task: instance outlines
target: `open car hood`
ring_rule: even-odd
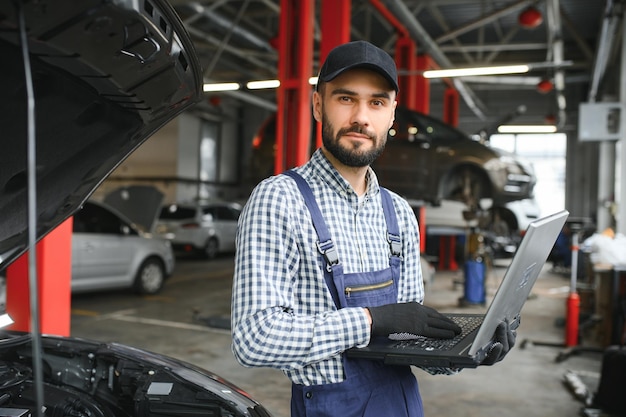
[[[219,416],[246,417],[270,417],[269,412],[238,388],[210,372],[181,361],[151,352],[114,343],[102,343],[84,339],[43,336],[41,340],[45,397],[44,406],[46,416],[148,417],[153,416],[186,416],[190,417]],[[3,399],[3,415],[19,416],[34,415],[35,396],[32,350],[32,338],[29,333],[5,332],[0,341],[0,393]]]
[[[167,2],[159,0],[79,0],[0,1],[0,92],[0,123],[2,127],[0,161],[0,270],[28,249],[28,138],[34,136],[36,176],[36,235],[38,240],[74,213],[111,171],[158,129],[198,100],[201,95],[201,70],[190,39],[178,17]],[[23,25],[27,39],[28,60],[24,59],[21,31]],[[25,25],[20,24],[20,7]],[[34,123],[29,123],[29,115],[34,115]],[[32,91],[26,87],[32,78]]]
[[[132,152],[157,130],[201,98],[201,70],[190,39],[170,5],[163,0],[0,0],[0,92],[0,123],[2,127],[0,159],[0,271],[29,248],[29,197],[36,194],[35,220],[37,241],[74,213],[106,177]],[[0,331],[0,392],[3,415],[90,416],[104,417],[179,416],[203,416],[266,417],[271,414],[241,390],[209,372],[169,357],[122,345],[73,338]],[[123,193],[113,199],[122,205],[136,201]],[[37,392],[40,385],[44,390],[44,404],[39,404]],[[42,378],[36,377],[36,363],[42,363]],[[145,217],[154,218],[154,211]]]
[[[109,206],[115,209],[139,227],[143,232],[152,233],[155,227],[161,208],[164,198],[164,194],[155,187],[148,185],[131,185],[118,188],[109,193],[105,196],[103,201]]]

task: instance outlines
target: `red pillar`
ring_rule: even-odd
[[[321,0],[321,11],[320,26],[322,35],[320,44],[319,57],[319,66],[321,66],[330,51],[335,47],[339,45],[350,41],[351,13],[351,0]],[[322,146],[321,131],[321,127],[318,122],[316,140],[317,147]]]
[[[447,87],[444,93],[443,117],[443,121],[450,125],[454,126],[458,126],[459,118],[459,94],[457,90],[453,88]]]
[[[395,61],[399,74],[399,87],[400,91],[398,100],[399,104],[410,109],[416,109],[418,100],[417,81],[418,76],[417,71],[418,66],[416,53],[417,47],[414,41],[408,37],[400,36],[396,43]]]
[[[312,74],[313,40],[314,0],[280,0],[281,9],[279,35],[279,51],[278,76],[281,84],[277,91],[277,108],[275,174],[304,163],[310,157],[311,129],[311,117],[310,100],[311,88],[308,81]]]
[[[420,73],[416,77],[416,95],[415,110],[425,114],[430,114],[430,81],[422,76]],[[419,55],[417,58],[417,71],[424,71],[432,68],[433,62],[429,55]]]
[[[37,282],[41,333],[63,336],[70,336],[71,276],[71,257],[72,219],[71,217],[38,242],[36,246]],[[31,331],[31,314],[29,294],[29,255],[25,253],[8,266],[6,287],[7,297],[6,308],[7,312],[14,322],[9,329],[23,331]]]
[[[456,261],[455,255],[456,251],[456,235],[444,235],[439,238],[439,269],[443,270],[447,270],[454,271],[458,270],[458,265]]]

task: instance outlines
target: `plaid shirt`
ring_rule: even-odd
[[[366,346],[370,339],[370,326],[364,308],[349,308],[337,309],[327,288],[323,272],[324,264],[316,246],[317,238],[308,210],[294,180],[284,175],[267,178],[256,187],[242,213],[238,227],[232,306],[233,352],[238,361],[245,366],[267,366],[281,369],[294,383],[308,385],[342,382],[344,378],[341,352],[350,348]],[[345,273],[364,272],[384,269],[389,266],[390,249],[386,237],[386,228],[377,178],[371,168],[367,174],[367,190],[363,202],[318,149],[308,163],[296,169],[309,183],[337,249]],[[398,294],[398,302],[423,301],[424,293],[419,257],[420,252],[418,226],[415,214],[405,200],[392,193],[402,241],[402,263]],[[429,373],[441,373],[441,370],[430,369]]]

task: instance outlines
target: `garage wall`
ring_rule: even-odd
[[[103,183],[94,193],[93,198],[101,201],[106,194],[117,188],[134,184],[153,185],[165,194],[165,202],[192,200],[198,198],[217,198],[241,201],[246,201],[250,190],[239,187],[246,172],[252,146],[252,141],[259,128],[271,112],[251,105],[244,105],[224,98],[219,105],[208,105],[204,103],[194,110],[182,114],[159,130],[126,159]],[[201,155],[203,149],[208,150],[208,157],[203,159]]]
[[[179,129],[179,119],[177,118],[167,124],[146,141],[122,163],[111,174],[95,191],[92,197],[97,200],[102,200],[107,193],[119,187],[135,184],[142,184],[153,183],[155,178],[176,178]],[[175,195],[175,185],[169,181],[160,181],[158,185],[159,190],[167,195]]]

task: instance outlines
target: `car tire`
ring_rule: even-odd
[[[481,198],[491,198],[492,192],[490,183],[487,175],[474,167],[463,166],[465,167],[458,167],[450,176],[446,181],[443,188],[447,190],[444,194],[446,198],[462,202],[468,206],[470,210],[477,210]]]
[[[161,291],[163,287],[165,279],[165,270],[162,262],[156,258],[147,258],[142,264],[136,274],[134,285],[135,292],[139,294],[155,294]]]
[[[204,248],[204,254],[207,259],[213,259],[217,257],[219,249],[219,245],[218,241],[215,237],[211,237],[207,242]]]

